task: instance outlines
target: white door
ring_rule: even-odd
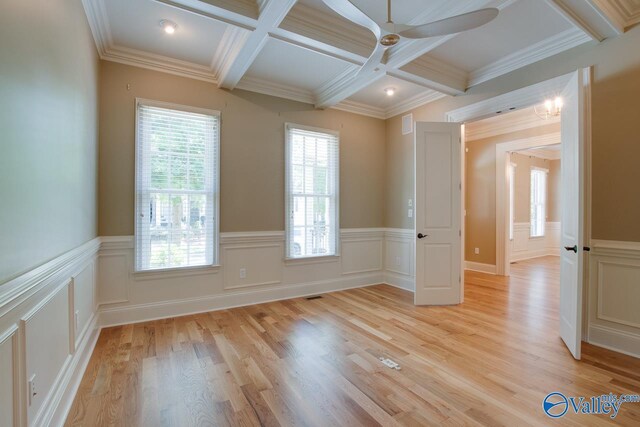
[[[461,206],[461,126],[457,123],[423,123],[417,122],[415,134],[415,228],[416,280],[415,305],[446,305],[461,303],[463,294],[462,287]]]
[[[561,180],[562,209],[561,216],[561,265],[560,298],[560,335],[574,357],[580,360],[581,344],[583,273],[584,221],[584,165],[585,111],[585,91],[590,89],[584,84],[590,80],[584,77],[585,70],[577,70],[562,93],[563,103],[561,122],[561,143],[562,147]]]

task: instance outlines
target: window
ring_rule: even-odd
[[[548,171],[544,169],[533,168],[531,171],[531,195],[530,231],[530,237],[542,237],[545,233],[546,211],[546,193],[547,189],[546,180]]]
[[[509,239],[512,240],[514,239],[514,231],[515,209],[515,173],[516,163],[510,163],[508,171],[509,175]]]
[[[136,271],[197,266],[213,265],[217,259],[219,174],[218,169],[220,119],[218,112],[143,100],[137,100],[136,167]]]
[[[286,143],[286,187],[285,191],[286,215],[286,248],[288,258],[295,258],[336,255],[338,251],[339,225],[339,136],[336,132],[285,124]]]

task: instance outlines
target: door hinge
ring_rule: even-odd
[[[461,230],[459,230],[459,235],[461,238]]]
[[[461,283],[461,276],[459,276],[459,283]]]

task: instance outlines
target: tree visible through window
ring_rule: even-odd
[[[287,256],[291,258],[333,255],[337,254],[339,227],[338,222],[338,193],[339,139],[336,133],[286,124],[286,160]]]
[[[540,169],[531,169],[531,192],[530,237],[542,237],[545,233],[546,211],[546,200],[547,184],[546,186],[547,171]]]
[[[136,232],[136,271],[178,267],[212,265],[216,258],[215,244],[217,233],[219,117],[216,112],[139,100],[137,105]]]

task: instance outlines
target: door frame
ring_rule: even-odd
[[[451,110],[445,113],[445,121],[452,122],[467,123],[491,117],[502,113],[529,107],[536,105],[547,98],[553,98],[558,94],[562,92],[570,80],[574,72],[575,71],[535,84],[477,102],[463,107]],[[584,151],[585,155],[584,198],[583,212],[584,218],[584,241],[587,246],[591,246],[591,237],[592,205],[591,200],[592,178],[592,143],[592,106],[591,91],[587,90],[585,94],[585,116]],[[504,276],[505,270],[506,243],[504,237],[496,240],[496,274]],[[589,257],[585,257],[584,261],[583,290],[583,315],[588,307]],[[503,208],[499,224],[498,211],[496,218],[496,228],[497,232],[508,235],[508,221]],[[591,88],[593,67],[578,69],[583,73],[584,83]],[[583,316],[583,339],[586,339],[586,323],[587,316]],[[462,216],[465,212],[465,189],[463,184]],[[464,224],[463,220],[462,235],[462,244],[464,248],[466,242]],[[466,151],[464,146],[461,154],[463,165],[466,164]],[[462,168],[461,180],[464,184],[464,168]],[[464,263],[464,249],[462,262]]]
[[[508,182],[508,169],[510,162],[509,152],[532,148],[553,145],[560,143],[560,132],[542,136],[527,138],[496,144],[495,155],[496,153],[496,166],[495,171],[496,193],[496,274],[506,276],[510,275],[511,244],[509,246],[509,229],[510,225],[509,220],[509,186],[514,184]]]

